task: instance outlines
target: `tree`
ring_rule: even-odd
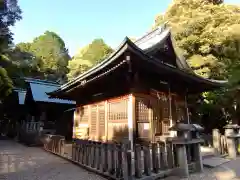
[[[112,48],[107,45],[104,41],[103,39],[94,39],[92,42],[81,50],[81,59],[87,60],[94,65],[95,65],[100,62],[105,58],[111,53],[113,52]]]
[[[18,5],[17,0],[2,0],[0,3],[0,10],[1,8],[0,15],[0,99],[1,99],[5,98],[11,91],[12,86],[13,88],[12,82],[7,72],[4,68],[5,67],[9,67],[12,65],[11,62],[9,62],[6,54],[11,46],[12,42],[12,35],[13,35],[9,28],[9,27],[14,25],[16,21],[21,19],[21,11]]]
[[[190,97],[193,99],[189,99],[190,104],[192,104],[191,111],[194,112],[196,119],[200,118],[203,124],[206,124],[210,129],[219,125],[222,125],[231,119],[235,119],[236,116],[240,111],[237,107],[237,111],[233,110],[233,104],[239,93],[238,86],[240,82],[240,11],[240,7],[235,5],[230,5],[224,4],[222,0],[174,0],[173,2],[165,14],[157,15],[153,29],[165,22],[171,28],[175,41],[177,47],[179,47],[179,51],[187,60],[190,65],[197,74],[205,77],[219,79],[229,79],[229,83],[227,87],[221,89],[213,92],[204,93],[200,96]],[[239,108],[240,102],[238,97],[237,103]],[[200,99],[200,103],[196,103]]]
[[[70,70],[68,74],[67,75],[68,79],[70,80],[86,71],[92,67],[92,64],[87,60],[85,60],[77,58],[73,58],[73,59],[69,61],[69,63],[68,67]]]
[[[64,41],[55,33],[54,32],[46,31],[44,34],[39,36],[34,39],[30,46],[30,51],[38,60],[38,65],[41,71],[45,74],[46,78],[54,80],[63,79],[68,71],[67,66],[70,57],[68,53],[68,50],[66,49]],[[28,44],[24,48],[28,49]]]
[[[174,0],[174,3],[169,8],[165,14],[157,16],[154,28],[164,22],[167,22],[169,27],[171,27],[178,47],[180,48],[185,58],[186,58],[197,74],[207,77],[222,78],[227,76],[229,65],[240,58],[238,43],[240,39],[238,35],[240,26],[240,7],[232,5],[223,4],[223,2],[219,0],[188,0],[184,1],[180,0]]]
[[[6,49],[8,48],[9,44],[13,43],[12,42],[12,34],[10,30],[9,31],[9,27],[14,25],[16,21],[21,19],[21,11],[18,5],[17,0],[2,0],[0,3],[0,7],[1,11],[0,16],[0,53],[1,53]]]
[[[0,67],[0,91],[1,97],[0,95],[0,100],[2,100],[11,93],[13,86],[12,80],[9,77],[6,70],[4,68]]]
[[[98,63],[99,63],[111,53],[113,52],[112,48],[107,45],[102,39],[95,39],[88,45],[82,48],[78,54],[74,56],[72,60],[70,61],[69,62],[68,68],[69,68],[68,78],[71,79],[86,71],[87,70]]]

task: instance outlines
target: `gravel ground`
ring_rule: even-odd
[[[235,169],[233,169],[229,167],[229,163],[224,164],[215,168],[204,168],[203,172],[202,173],[198,173],[190,174],[191,175],[187,178],[181,178],[181,179],[178,177],[169,177],[164,179],[167,180],[240,180],[240,178],[238,178],[238,176],[235,170],[236,170],[236,168],[240,168],[240,160],[237,167],[237,164],[235,164]]]
[[[92,180],[90,179],[99,180],[103,180],[104,178],[89,172],[69,162],[51,154],[46,152],[40,148],[32,147],[26,147],[15,142],[6,140],[0,140],[0,180]]]
[[[103,180],[104,178],[89,172],[65,160],[46,152],[40,148],[32,147],[27,147],[17,143],[13,141],[5,140],[0,140],[0,180],[92,180],[90,179],[99,180]],[[240,180],[239,175],[240,177],[240,158],[235,159],[217,168],[204,168],[204,173],[199,173],[191,174],[189,178],[184,178],[180,180]],[[179,180],[179,177],[169,177],[164,180]]]

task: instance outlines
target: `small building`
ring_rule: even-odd
[[[72,120],[73,114],[65,113],[69,111],[66,111],[75,107],[75,102],[73,101],[65,100],[57,98],[50,98],[46,93],[51,92],[59,88],[60,86],[58,83],[50,81],[36,79],[30,78],[25,78],[26,86],[27,86],[26,91],[26,95],[24,103],[27,110],[24,121],[22,122],[22,126],[25,131],[31,133],[39,133],[40,130],[43,133],[57,133],[64,136],[72,137],[72,124],[73,124]],[[64,122],[62,118],[62,117],[64,117]]]
[[[188,107],[186,100],[186,95],[210,91],[223,85],[221,82],[203,78],[195,74],[184,59],[177,56],[172,41],[171,33],[168,28],[161,26],[134,42],[126,37],[120,46],[106,59],[94,67],[49,94],[54,98],[69,99],[76,101],[77,107],[74,116],[74,125],[73,134],[74,138],[85,138],[95,140],[122,141],[129,140],[133,143],[137,141],[153,141],[163,140],[169,136],[174,136],[174,132],[169,131],[169,127],[173,126],[178,120],[185,120],[189,123]]]
[[[26,94],[26,90],[18,88],[14,88],[12,91],[12,93],[4,99],[3,103],[3,107],[1,108],[2,112],[1,112],[5,117],[6,118],[10,120],[6,122],[5,121],[5,125],[1,124],[1,128],[0,129],[5,129],[0,131],[5,131],[5,134],[7,131],[7,135],[11,137],[15,137],[17,134],[17,126],[24,118],[26,113],[26,109],[24,105],[25,98]],[[13,112],[13,108],[11,107],[14,107],[14,114]]]

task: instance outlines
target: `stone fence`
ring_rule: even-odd
[[[194,140],[189,144],[185,143],[185,145],[181,144],[175,144],[171,142],[166,142],[152,143],[145,145],[135,144],[133,149],[131,150],[129,144],[120,144],[105,142],[97,142],[86,140],[76,140],[72,145],[72,151],[70,156],[66,156],[64,148],[65,139],[63,136],[53,135],[45,135],[42,141],[44,145],[44,149],[60,156],[64,157],[81,166],[96,173],[100,174],[108,178],[115,179],[155,179],[162,178],[169,175],[176,175],[184,177],[187,177],[191,171],[201,171],[201,158],[199,158],[199,151],[198,146],[194,146]]]
[[[222,135],[218,129],[213,129],[212,137],[213,141],[213,147],[215,151],[215,154],[222,155],[226,155],[230,158],[231,158],[235,159],[238,154],[239,156],[240,136],[238,131],[230,131],[231,129],[227,128],[230,126],[226,126],[224,135],[223,133]]]

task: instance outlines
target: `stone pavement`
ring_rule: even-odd
[[[0,140],[0,180],[89,180],[93,179],[96,180],[103,180],[104,178],[87,171],[65,160],[46,152],[40,148],[32,147],[26,147],[17,143],[13,141],[5,140]],[[204,168],[204,173],[199,173],[191,174],[189,178],[181,179],[182,180],[240,180],[240,157],[235,160],[231,160],[231,161],[220,166],[215,168]],[[165,180],[179,180],[179,177],[169,177]]]
[[[180,180],[240,180],[240,157],[235,160],[232,160],[217,167],[213,168],[204,168],[204,171],[201,173],[197,173],[191,174],[189,178],[181,178]],[[179,180],[179,178],[180,177],[167,177],[169,178],[165,178],[165,180]]]
[[[32,147],[26,147],[17,143],[13,141],[5,140],[0,140],[0,180],[92,180],[90,179],[98,180],[103,180],[104,178],[87,171],[69,162],[51,154],[46,152],[40,148]]]

